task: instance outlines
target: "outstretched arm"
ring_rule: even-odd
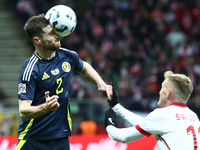
[[[125,120],[131,125],[134,126],[138,124],[144,120],[144,118],[137,115],[128,110],[119,104],[116,105],[112,108],[115,113],[120,116]]]
[[[145,137],[145,135],[141,134],[135,127],[135,126],[127,128],[117,128],[114,126],[110,125],[106,127],[106,131],[107,131],[109,137],[114,140],[117,141],[124,143],[129,143],[133,141],[137,140],[143,137]]]
[[[112,91],[112,87],[111,85],[107,85],[102,79],[100,76],[93,68],[90,64],[84,61],[83,60],[84,65],[84,69],[80,72],[79,72],[82,77],[87,81],[92,83],[96,85],[99,91],[104,92],[106,92],[108,99],[111,99]]]
[[[135,126],[127,128],[120,128],[122,129],[117,128],[116,117],[116,115],[114,111],[111,108],[107,110],[105,114],[105,127],[110,138],[117,141],[124,143],[128,143],[136,140],[143,137],[145,136],[139,132],[135,127]]]

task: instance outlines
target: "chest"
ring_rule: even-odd
[[[59,61],[55,61],[51,63],[47,63],[41,64],[39,66],[39,70],[37,75],[36,90],[48,90],[52,92],[55,92],[55,94],[60,94],[58,93],[63,92],[63,88],[66,89],[68,89],[69,84],[71,80],[72,75],[74,70],[74,66],[72,61],[71,60],[67,60],[63,59]]]

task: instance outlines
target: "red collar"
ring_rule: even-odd
[[[174,103],[170,104],[172,105],[185,108],[186,106],[186,104],[184,103]]]

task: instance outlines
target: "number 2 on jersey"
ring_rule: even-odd
[[[62,93],[63,92],[63,88],[60,88],[62,83],[62,78],[58,78],[56,81],[58,85],[57,89],[56,90],[56,94]]]
[[[197,150],[198,146],[197,145],[197,139],[195,131],[193,126],[191,124],[187,129],[187,133],[188,135],[192,133],[194,142],[194,150]],[[198,129],[198,134],[200,134],[200,126]]]

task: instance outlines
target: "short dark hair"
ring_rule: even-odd
[[[35,36],[42,37],[43,30],[42,29],[48,25],[49,25],[49,21],[45,18],[44,14],[39,14],[39,15],[31,17],[25,24],[24,26],[24,30],[28,38],[32,41],[33,41],[33,37]]]

